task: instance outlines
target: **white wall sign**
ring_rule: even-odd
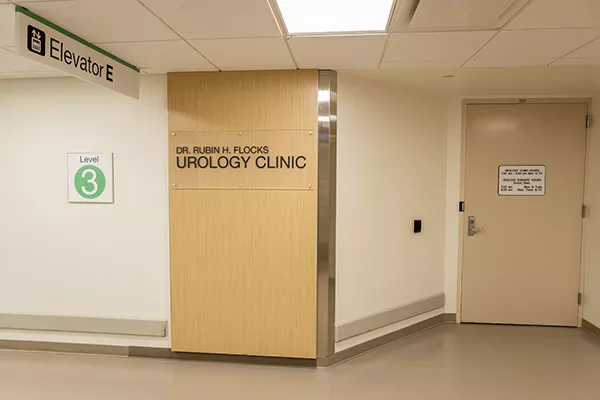
[[[92,153],[68,153],[68,185],[69,202],[74,203],[114,203],[113,188],[113,153],[102,154]]]
[[[498,194],[502,196],[541,196],[545,195],[546,187],[546,167],[543,165],[499,165],[498,188]]]
[[[16,6],[16,53],[20,55],[69,74],[86,81],[103,86],[132,97],[139,98],[139,69],[70,32],[22,7]]]

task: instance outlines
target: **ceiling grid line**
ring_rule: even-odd
[[[546,65],[546,66],[550,66],[556,62],[574,53],[579,50],[596,41],[600,39],[600,36],[597,37],[576,48],[568,52],[562,56],[554,60]]]
[[[499,30],[489,39],[474,53],[461,65],[461,68],[464,68],[466,65],[468,63],[476,56],[491,42],[496,38],[501,31],[502,30]]]
[[[383,49],[383,50],[378,63],[377,69],[381,69],[381,67],[383,63],[383,61],[387,52],[388,45],[390,40],[391,35],[388,31],[387,35]]]
[[[393,0],[392,6],[388,18],[386,25],[385,30],[388,34],[391,32],[392,25],[394,21],[395,14],[397,10],[398,2],[400,0]]]
[[[145,73],[153,74],[180,71],[212,71],[316,68],[346,70],[404,71],[411,69],[479,69],[489,67],[534,67],[600,65],[600,0],[460,0],[362,0],[351,3],[345,0],[17,0],[0,0],[0,79],[14,72],[27,76],[27,72],[41,70],[40,66],[15,54],[14,37],[14,4],[20,4],[143,68]],[[113,5],[120,8],[118,13],[111,11]],[[52,76],[49,70],[43,76]]]
[[[279,8],[275,0],[267,0],[267,4],[268,4],[274,19],[280,32],[281,36],[283,39],[287,50],[293,62],[296,69],[300,69],[299,68],[297,61],[291,49],[289,42],[289,36],[283,17]]]
[[[529,0],[511,17],[498,29],[497,33],[492,36],[489,40],[461,65],[461,68],[464,68],[467,63],[468,63],[475,57],[504,30],[506,26],[507,26],[523,12],[536,0]]]
[[[238,37],[211,38],[207,38],[203,39],[201,38],[179,39],[181,38],[175,39],[171,39],[149,40],[137,40],[133,42],[131,41],[100,41],[102,42],[95,41],[92,43],[97,44],[112,44],[133,43],[139,43],[162,42],[170,42],[174,41],[187,40],[191,41],[196,40],[217,40],[226,39],[230,40],[243,39],[272,39],[277,37],[269,36],[254,36],[250,37],[246,36],[240,36]],[[72,1],[74,0],[67,0]]]
[[[163,39],[159,40],[138,40],[131,42],[133,41],[97,41],[91,42],[96,45],[111,44],[121,44],[142,43],[161,43],[178,42],[181,40],[179,39]]]
[[[197,53],[202,57],[216,69],[221,72],[221,70],[218,66],[205,56],[197,49],[193,46],[181,35],[161,18],[145,4],[140,0],[136,1],[143,6],[147,10],[156,18],[166,26],[182,40]]]
[[[439,30],[432,30],[428,29],[426,30],[406,30],[402,31],[390,32],[390,34],[397,35],[425,34],[429,33],[430,34],[441,34],[461,33],[484,32],[496,32],[499,30],[496,28],[475,29],[470,29],[466,28],[466,29]]]
[[[504,29],[504,31],[525,32],[544,30],[547,31],[563,31],[567,30],[572,31],[576,31],[578,30],[583,31],[591,29],[591,27],[571,27],[567,28],[559,27],[548,27],[544,28],[522,28]],[[596,28],[600,28],[600,23],[596,27]]]
[[[383,49],[377,65],[377,69],[380,69],[386,54],[391,34],[392,25],[395,19],[395,15],[398,9],[398,0],[394,0],[388,18],[385,31],[387,35]]]

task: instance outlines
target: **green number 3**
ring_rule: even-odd
[[[105,191],[106,181],[104,173],[98,167],[91,165],[85,165],[78,170],[75,176],[75,186],[78,193],[83,197],[89,199],[93,199],[98,197]]]

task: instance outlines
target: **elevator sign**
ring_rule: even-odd
[[[546,187],[546,167],[543,165],[499,165],[498,188],[498,194],[502,196],[541,196],[545,195]]]
[[[114,90],[134,98],[139,98],[139,69],[123,60],[86,41],[78,36],[39,16],[22,7],[16,6],[16,50],[17,54],[89,82]]]

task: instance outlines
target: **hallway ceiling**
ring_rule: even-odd
[[[290,35],[275,0],[0,0],[0,78],[47,76],[56,76],[62,73],[14,55],[14,8],[16,3],[58,24],[141,68],[144,73],[160,73],[178,71],[198,71],[307,68],[358,69],[437,68],[579,65],[600,65],[600,0],[395,0],[386,30],[363,33],[342,33]]]
[[[558,66],[549,68],[541,66],[531,67],[473,68],[447,68],[367,70],[343,71],[340,76],[342,80],[346,76],[352,76],[367,79],[376,84],[387,86],[395,86],[399,91],[428,94],[440,99],[445,98],[475,98],[508,97],[513,99],[517,97],[564,97],[579,98],[591,97],[600,91],[600,69],[596,66]]]

